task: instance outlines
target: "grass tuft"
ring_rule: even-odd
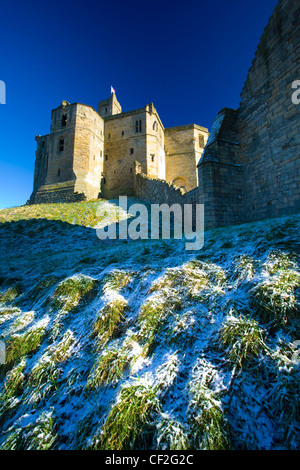
[[[256,357],[267,348],[264,340],[265,334],[256,321],[246,317],[241,316],[237,317],[230,315],[227,318],[219,333],[219,341],[223,347],[227,348],[228,359],[233,362],[235,366],[242,367],[250,360]]]
[[[120,350],[120,349],[116,347],[111,349],[106,350],[100,357],[96,364],[92,370],[87,380],[86,389],[93,389],[97,388],[101,386],[110,384],[117,383],[119,379],[123,376],[124,372],[129,365],[130,364],[130,360],[128,356],[128,350],[125,348]]]
[[[127,450],[139,448],[147,448],[147,443],[143,432],[147,426],[151,424],[151,416],[160,409],[159,402],[156,396],[156,390],[151,384],[144,380],[137,380],[136,383],[130,384],[124,387],[121,391],[116,403],[112,408],[105,422],[100,438],[95,440],[91,448],[105,450]]]
[[[229,429],[227,421],[225,419],[223,409],[217,393],[212,390],[209,386],[213,377],[214,373],[211,369],[208,375],[204,374],[203,376],[195,378],[190,385],[192,396],[190,403],[190,414],[192,438],[193,446],[198,450],[227,450],[231,448],[231,444],[229,436]]]
[[[55,419],[53,415],[53,409],[49,412],[44,412],[39,416],[35,422],[32,422],[23,427],[20,427],[16,425],[8,429],[8,436],[0,447],[1,450],[49,450],[53,448],[57,440],[56,427]]]
[[[293,270],[278,270],[275,275],[267,278],[254,287],[251,292],[252,296],[252,303],[260,319],[265,322],[274,322],[278,324],[284,324],[294,318],[300,318],[299,288],[300,286],[300,273]]]
[[[64,280],[58,285],[53,294],[51,300],[51,305],[56,309],[60,309],[65,312],[69,312],[78,306],[81,301],[85,299],[92,300],[96,286],[96,280],[86,275],[81,274]]]
[[[162,417],[159,421],[157,425],[157,449],[162,450],[190,450],[190,445],[188,435],[188,431],[179,421],[172,418],[166,414],[162,414]]]
[[[14,334],[10,337],[6,343],[6,362],[11,363],[17,360],[23,356],[33,352],[38,349],[40,345],[45,334],[45,327],[44,326],[32,328],[21,334]]]
[[[125,319],[124,313],[127,308],[127,301],[123,297],[119,296],[107,303],[101,310],[99,314],[97,319],[94,324],[92,336],[97,336],[99,342],[99,346],[102,346],[107,343],[110,339],[115,338],[120,330],[120,328]]]

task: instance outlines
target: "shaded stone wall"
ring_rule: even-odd
[[[247,220],[254,220],[288,214],[300,210],[300,107],[292,103],[292,82],[300,78],[300,0],[281,0],[277,6],[263,34],[241,95],[241,103],[238,112],[238,130],[240,146],[241,163],[243,167],[243,182],[245,194],[244,214]]]
[[[205,221],[206,227],[223,226],[242,222],[243,204],[243,194],[242,171],[239,155],[239,145],[237,137],[237,111],[225,107],[218,115],[213,124],[212,130],[210,135],[202,157],[198,165],[198,175],[199,185],[197,189],[197,200],[205,205]]]
[[[198,176],[197,201],[205,204],[206,225],[211,227],[234,224],[289,214],[300,211],[300,107],[292,103],[292,82],[300,78],[300,1],[280,0],[263,34],[241,95],[241,104],[237,111],[226,108],[221,111],[215,120],[203,155],[198,166]]]

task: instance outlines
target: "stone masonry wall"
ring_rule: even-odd
[[[215,120],[206,146],[202,157],[198,165],[198,175],[199,185],[196,190],[198,203],[203,203],[205,207],[205,223],[206,227],[212,227],[230,225],[242,222],[243,200],[242,168],[240,164],[239,151],[239,145],[237,139],[237,111],[227,108],[223,108],[220,112]]]
[[[166,173],[166,180],[169,182],[173,182],[185,187],[187,191],[189,191],[198,186],[197,169],[197,164],[202,154],[208,138],[208,130],[199,126],[192,124],[194,125],[181,126],[165,129]]]
[[[300,210],[300,107],[292,103],[292,82],[300,78],[300,0],[280,0],[263,34],[241,95],[241,103],[238,112],[238,128],[245,199],[243,213],[245,220],[255,220],[267,217],[280,216]]]
[[[75,187],[75,191],[79,193],[84,193],[88,199],[95,199],[99,196],[102,175],[103,171],[104,151],[104,121],[95,110],[91,107],[77,103],[74,146],[73,161],[73,170],[76,180]]]

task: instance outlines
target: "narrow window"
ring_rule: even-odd
[[[153,154],[151,154],[151,161],[154,162],[155,160],[155,155]]]
[[[108,158],[108,155],[105,155],[105,159],[107,162]]]
[[[134,154],[134,148],[130,148],[130,154]]]
[[[57,174],[58,177],[60,177],[61,171],[59,167]]]
[[[140,132],[139,131],[139,123],[137,119],[136,121],[136,133]]]
[[[132,173],[133,169],[132,171],[132,166],[130,169],[130,173]]]
[[[204,148],[204,136],[200,134],[199,135],[199,146],[200,148]]]
[[[64,138],[60,138],[59,141],[59,150],[60,152],[64,151]]]
[[[123,137],[125,133],[123,129],[122,134]]]
[[[157,122],[156,120],[153,124],[153,130],[156,131],[158,130],[158,127]]]
[[[111,138],[111,134],[109,132],[108,137],[109,140]]]
[[[96,160],[96,156],[94,154],[93,158],[94,162]]]
[[[142,130],[142,122],[143,121],[139,120],[139,132],[143,131]]]
[[[102,158],[102,149],[100,152],[100,158]]]
[[[105,108],[105,115],[107,112],[107,108]]]
[[[63,114],[62,117],[62,121],[61,123],[62,127],[65,127],[67,123],[67,114]]]

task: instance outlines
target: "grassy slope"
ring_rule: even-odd
[[[299,240],[300,215],[234,227],[208,231],[205,236],[205,247],[199,252],[185,252],[183,241],[100,242],[92,227],[101,220],[106,222],[115,219],[111,204],[105,201],[84,203],[31,206],[0,211],[0,340],[5,342],[8,363],[0,370],[0,449],[7,449],[229,449],[299,449],[299,418],[300,412],[299,383],[300,371],[294,342],[300,339],[300,305]]]

